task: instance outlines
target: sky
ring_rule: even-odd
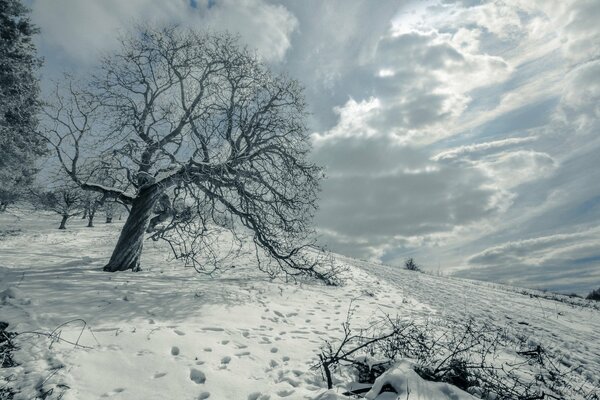
[[[44,59],[43,82],[58,78],[63,70],[84,73],[97,63],[99,56],[117,47],[116,36],[137,21],[174,22],[195,28],[234,31],[273,68],[301,81],[306,89],[314,160],[325,167],[327,178],[323,183],[316,223],[320,242],[337,253],[401,266],[407,257],[412,257],[428,271],[465,277],[581,294],[600,286],[600,23],[600,0],[424,0],[418,1],[294,0],[28,0],[34,22],[42,29],[37,44]]]

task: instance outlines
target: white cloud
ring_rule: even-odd
[[[573,69],[566,77],[561,100],[564,122],[571,122],[579,130],[584,130],[599,121],[600,117],[600,58],[599,60],[588,62]]]
[[[50,1],[34,0],[32,6],[34,22],[40,27],[43,33],[42,38],[46,45],[58,49],[77,63],[84,64],[94,64],[102,51],[109,51],[117,46],[116,38],[120,31],[126,30],[136,21],[176,23],[203,29],[229,30],[240,34],[244,42],[257,49],[264,58],[270,61],[281,60],[290,46],[290,36],[297,26],[297,19],[282,6],[272,4],[262,0],[217,0],[210,8],[202,1],[195,9],[188,1],[180,0],[167,1],[157,0],[106,0],[102,1],[88,0],[56,0]]]
[[[535,135],[530,137],[519,137],[503,139],[494,141],[468,145],[465,145],[445,150],[435,155],[432,160],[436,161],[445,160],[450,160],[475,153],[476,154],[490,150],[499,149],[519,144],[530,143],[538,139]]]
[[[498,154],[488,156],[481,160],[475,163],[476,167],[485,172],[493,181],[495,186],[502,190],[508,190],[527,182],[540,179],[548,175],[557,167],[556,163],[552,157],[545,153],[529,150],[520,150],[516,151],[509,151]]]

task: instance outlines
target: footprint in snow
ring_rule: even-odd
[[[269,400],[271,396],[263,394],[259,392],[254,392],[250,394],[249,394],[247,398],[247,400]]]
[[[173,346],[171,349],[171,354],[174,356],[176,356],[180,354],[180,350],[177,346]]]
[[[227,340],[223,340],[222,339],[221,344],[226,345],[231,341]]]
[[[221,361],[222,364],[229,364],[231,360],[231,357],[230,356],[226,356],[222,358]]]
[[[165,376],[168,374],[165,372],[159,372],[161,373],[156,373],[153,375],[153,379],[157,379]]]
[[[243,351],[245,352],[240,352],[235,354],[236,356],[241,358],[241,357],[250,355],[251,353],[248,351]]]
[[[210,393],[208,392],[203,392],[199,395],[198,400],[204,400],[209,398],[210,397]]]
[[[203,327],[202,330],[209,331],[215,331],[217,332],[224,331],[224,329],[220,327]]]
[[[296,391],[293,390],[281,390],[277,392],[277,395],[280,397],[287,397],[291,395]]]
[[[278,352],[278,348],[277,347],[273,347],[270,349],[271,353],[276,353]]]
[[[204,384],[206,381],[206,375],[201,371],[191,367],[190,372],[190,379],[197,384]]]
[[[110,397],[123,392],[125,391],[125,388],[118,388],[114,389],[110,392],[102,394],[101,397],[104,398]]]
[[[185,334],[185,332],[176,329],[175,331],[174,329],[174,333],[180,336],[184,336]]]

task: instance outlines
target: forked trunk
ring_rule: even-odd
[[[152,215],[154,205],[161,192],[157,187],[151,187],[141,191],[131,205],[131,210],[122,229],[116,246],[109,262],[104,268],[105,271],[113,272],[118,271],[124,271],[130,269],[134,271],[140,270],[140,260],[142,252],[145,233]]]
[[[69,217],[68,215],[62,215],[62,217],[59,228],[57,228],[62,230],[66,229],[66,223]]]
[[[88,223],[87,227],[91,227],[95,226],[93,224],[94,214],[89,214],[88,217]]]

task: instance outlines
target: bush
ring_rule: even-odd
[[[417,264],[416,263],[412,257],[405,260],[404,266],[405,264],[405,269],[412,271],[416,271],[420,272],[421,271],[421,267]]]
[[[593,290],[585,297],[589,300],[600,301],[600,287],[599,289]]]
[[[461,321],[413,321],[386,315],[372,320],[366,328],[353,329],[350,322],[351,309],[347,320],[343,325],[343,336],[335,341],[325,341],[320,350],[319,361],[312,367],[322,370],[328,389],[332,389],[334,382],[342,382],[334,373],[367,385],[362,388],[342,393],[348,397],[369,391],[376,378],[397,362],[404,359],[411,359],[415,364],[415,372],[426,380],[451,384],[482,399],[492,400],[573,399],[600,400],[600,392],[581,376],[581,368],[570,368],[562,364],[542,344],[532,345],[529,337],[510,334],[506,328],[473,319]]]

